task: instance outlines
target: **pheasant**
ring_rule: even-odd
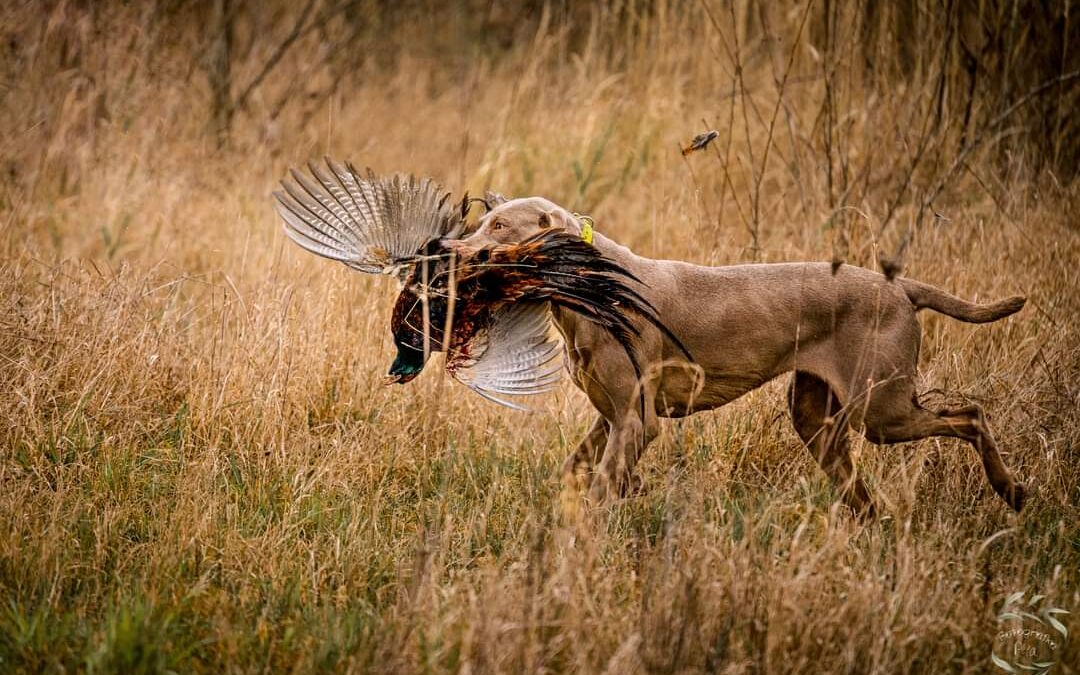
[[[434,352],[446,351],[445,369],[453,378],[492,402],[523,410],[523,406],[507,397],[538,394],[554,388],[563,370],[559,340],[552,338],[550,307],[560,307],[579,314],[607,330],[622,345],[639,375],[639,365],[630,343],[637,331],[630,316],[639,315],[674,339],[660,321],[653,306],[631,286],[639,280],[588,243],[562,230],[545,230],[518,244],[474,248],[459,239],[466,230],[466,216],[471,202],[467,195],[456,209],[434,181],[396,175],[385,179],[327,159],[325,165],[309,164],[310,175],[293,170],[274,197],[288,236],[306,250],[363,272],[395,275],[402,284],[390,322],[397,353],[385,382],[405,384],[416,377]]]

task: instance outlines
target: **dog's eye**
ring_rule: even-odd
[[[503,229],[505,226],[505,222],[497,220],[492,223],[492,230],[496,230],[495,231]]]

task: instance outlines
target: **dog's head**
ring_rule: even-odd
[[[484,246],[498,244],[519,243],[545,229],[560,229],[580,236],[583,226],[577,218],[567,210],[548,200],[540,197],[535,197],[507,200],[498,195],[489,194],[487,200],[492,207],[480,220],[477,230],[463,241],[471,246]]]

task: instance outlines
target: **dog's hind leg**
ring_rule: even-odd
[[[572,484],[578,484],[579,477],[587,478],[591,475],[605,448],[608,439],[610,425],[602,415],[598,415],[583,439],[578,444],[574,452],[567,457],[562,466],[562,476],[565,483]]]
[[[788,403],[796,431],[813,456],[830,479],[846,505],[857,515],[867,518],[874,518],[875,508],[867,486],[857,474],[851,458],[847,424],[841,402],[826,382],[811,374],[797,370],[792,380],[788,394]]]
[[[947,408],[935,413],[920,407],[913,396],[905,400],[890,399],[885,406],[876,394],[865,419],[866,435],[873,442],[887,444],[918,440],[933,436],[942,436],[960,438],[971,444],[980,455],[989,482],[997,494],[1018,513],[1022,509],[1026,496],[1025,486],[1014,478],[1003,462],[992,434],[985,420],[983,409],[977,403],[957,408]]]

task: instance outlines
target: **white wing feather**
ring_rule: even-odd
[[[448,354],[447,369],[454,378],[488,400],[519,410],[528,410],[523,406],[500,397],[503,396],[534,395],[549,391],[559,382],[563,370],[560,341],[551,337],[549,308],[546,303],[524,303],[512,305],[500,311],[487,329],[479,332],[467,345],[468,355],[462,349]]]

